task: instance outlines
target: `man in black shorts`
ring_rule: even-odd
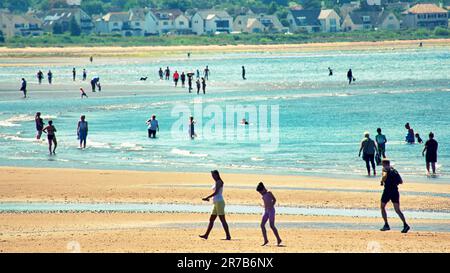
[[[426,164],[427,174],[429,177],[430,173],[430,164],[432,168],[433,176],[437,175],[436,174],[436,165],[437,159],[438,143],[434,138],[434,133],[430,131],[429,135],[429,139],[430,140],[426,141],[425,146],[422,152],[422,156],[425,156],[426,160]]]
[[[381,199],[381,212],[383,219],[385,223],[381,231],[387,231],[391,229],[388,223],[386,209],[385,210],[386,204],[390,201],[392,201],[395,210],[398,215],[402,221],[404,226],[401,232],[406,234],[410,228],[406,221],[404,216],[400,209],[400,197],[398,189],[398,185],[403,183],[402,178],[394,168],[390,166],[390,161],[386,158],[382,160],[383,169],[382,174],[381,185],[385,187]]]

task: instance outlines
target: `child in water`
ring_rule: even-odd
[[[280,246],[282,241],[275,226],[275,207],[276,199],[272,193],[265,188],[264,184],[260,181],[256,189],[262,196],[264,203],[265,212],[264,212],[261,223],[261,228],[264,240],[262,246],[268,245],[268,241],[267,234],[265,226],[269,219],[270,226],[277,240],[277,245]]]
[[[417,140],[417,143],[422,144],[423,142],[423,141],[420,136],[419,133],[416,133],[415,136]]]
[[[83,88],[80,88],[81,95],[81,99],[83,99],[83,97],[89,98],[88,97]]]
[[[407,123],[406,122],[405,127],[408,131],[408,132],[405,138],[405,141],[410,144],[414,144],[415,143],[414,130],[411,128],[409,123]]]

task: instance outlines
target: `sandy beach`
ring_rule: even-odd
[[[389,213],[393,230],[385,233],[373,229],[381,224],[381,219],[370,217],[317,216],[299,215],[278,215],[277,220],[286,246],[278,248],[273,245],[260,248],[261,238],[259,227],[260,216],[253,214],[229,214],[228,219],[234,240],[227,242],[222,241],[223,233],[218,222],[208,242],[197,238],[207,224],[208,214],[204,213],[104,213],[82,212],[50,213],[16,213],[4,212],[0,214],[0,252],[67,252],[71,251],[92,252],[389,252],[450,252],[450,232],[426,231],[427,226],[449,226],[450,221],[445,219],[410,219],[409,223],[413,228],[407,235],[400,233],[401,224],[390,207]],[[210,192],[211,180],[209,173],[173,173],[101,170],[41,169],[2,167],[0,171],[0,202],[47,202],[96,203],[109,202],[202,204],[201,198]],[[226,184],[224,196],[228,204],[260,205],[260,197],[253,187],[261,180],[277,195],[279,206],[292,206],[330,208],[352,208],[377,209],[381,190],[378,178],[348,179],[223,173],[222,177]],[[442,211],[449,212],[450,204],[448,197],[433,196],[433,193],[450,194],[449,184],[441,184],[437,181],[407,182],[401,186],[402,200],[402,207],[407,217],[410,210]],[[426,229],[415,231],[414,226]]]
[[[344,51],[359,50],[375,50],[396,49],[417,48],[419,40],[395,40],[397,41],[352,42],[316,43],[294,44],[252,45],[232,45],[184,46],[150,46],[128,47],[113,47],[109,46],[101,47],[35,47],[14,48],[0,47],[0,57],[86,57],[90,56],[101,57],[146,57],[163,58],[181,56],[185,56],[187,52],[192,52],[194,57],[197,54],[226,53],[239,52],[281,52],[279,51],[304,52],[330,50],[340,50]],[[429,39],[423,41],[425,47],[448,47],[450,44],[450,39]]]

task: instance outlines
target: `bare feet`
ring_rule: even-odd
[[[208,238],[208,236],[206,235],[199,235],[199,237],[204,239],[207,240]]]

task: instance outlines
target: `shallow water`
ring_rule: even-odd
[[[28,213],[29,212],[131,212],[142,213],[146,212],[153,213],[161,212],[194,213],[209,213],[211,210],[211,205],[178,204],[162,203],[78,203],[34,202],[0,202],[0,212]],[[276,208],[277,213],[281,214],[292,215],[323,216],[367,217],[378,218],[380,214],[379,210],[359,209],[326,208],[304,207],[293,207],[281,206]],[[404,211],[406,218],[425,219],[450,220],[450,213],[441,211]],[[261,206],[241,205],[226,205],[226,212],[233,214],[261,214],[263,210]],[[393,210],[387,213],[393,213]]]
[[[86,64],[89,76],[100,75],[104,87],[102,93],[83,100],[79,99],[77,90],[82,83],[89,91],[87,83],[71,82],[71,64],[52,66],[55,84],[51,87],[38,87],[45,90],[33,95],[34,75],[39,68],[45,71],[46,67],[0,67],[0,87],[11,83],[11,79],[27,77],[30,84],[30,100],[6,99],[7,90],[0,94],[0,165],[17,166],[180,171],[203,171],[217,168],[224,171],[262,173],[340,176],[360,176],[365,174],[364,163],[357,155],[363,131],[370,131],[373,135],[377,127],[381,127],[388,138],[387,153],[403,176],[424,177],[425,163],[421,155],[422,145],[407,145],[403,143],[405,132],[403,125],[408,121],[424,140],[429,131],[434,131],[440,144],[438,171],[440,176],[432,182],[449,182],[450,166],[450,89],[450,52],[447,48],[423,49],[418,50],[370,51],[271,54],[267,53],[210,55],[197,58],[162,61],[149,60],[133,61],[120,60],[115,64]],[[241,140],[230,138],[230,131],[219,137],[208,138],[198,125],[199,138],[193,141],[181,129],[181,134],[172,135],[171,127],[180,117],[170,115],[174,108],[184,104],[199,118],[194,106],[203,105],[202,111],[214,105],[225,111],[227,105],[241,105],[259,108],[263,105],[279,107],[279,145],[270,151],[262,149],[261,143],[266,143],[272,135],[264,135],[257,129],[258,121],[250,119],[250,128],[245,128],[248,138]],[[185,90],[170,87],[172,83],[159,81],[156,75],[157,68],[170,65],[173,70],[186,71],[209,65],[212,74],[202,104],[194,100],[198,95],[188,94]],[[45,119],[54,119],[59,145],[56,156],[48,157],[45,142],[36,143],[33,139],[35,134],[33,116],[36,111],[42,112]],[[89,123],[88,150],[77,150],[76,125],[80,114],[85,114]],[[157,140],[147,140],[145,122],[153,112],[161,122]],[[346,70],[351,67],[357,80],[353,86],[346,83]],[[240,80],[241,64],[246,66],[248,81]],[[224,128],[234,122],[224,118],[221,124]],[[334,68],[334,77],[328,77],[327,66]],[[151,77],[145,82],[139,82],[138,78],[145,75]],[[67,85],[74,91],[65,91]],[[210,119],[205,117],[204,124]]]

